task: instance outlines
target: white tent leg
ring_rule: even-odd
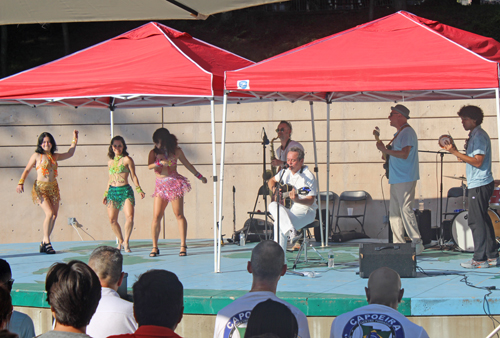
[[[211,121],[212,143],[212,155],[213,177],[213,196],[214,212],[213,217],[214,239],[214,271],[217,272],[217,255],[218,251],[217,222],[217,183],[216,152],[216,148],[215,125],[215,105],[214,100],[215,99],[211,98]]]
[[[329,206],[329,194],[330,188],[329,190],[330,176],[330,107],[331,103],[329,99],[327,102],[327,170],[326,168],[327,176],[327,182],[326,189],[327,193],[326,200],[326,218],[325,235],[324,235],[326,246],[330,245],[329,244],[328,240],[329,236],[328,230],[330,225],[329,224],[330,215]]]
[[[217,239],[218,246],[217,261],[218,264],[216,268],[215,272],[219,273],[221,272],[220,267],[220,262],[221,250],[220,241],[222,230],[221,232],[222,224],[222,216],[223,194],[224,170],[225,151],[226,131],[227,102],[227,94],[225,91],[223,99],[223,105],[222,128],[221,148],[220,171],[219,206],[218,236]]]
[[[500,135],[500,101],[499,88],[496,88],[495,90],[496,104],[497,122],[498,135]],[[499,157],[500,155],[500,146],[499,148]]]
[[[313,138],[314,152],[315,166],[314,171],[316,175],[317,187],[317,198],[319,205],[320,210],[319,214],[320,222],[320,230],[321,244],[323,247],[325,246],[324,241],[322,226],[323,222],[322,223],[321,201],[319,183],[319,175],[318,168],[317,151],[316,142],[315,131],[314,116],[313,107],[313,103],[314,102],[310,101],[311,118],[312,124],[312,134]]]
[[[114,110],[112,107],[110,110],[110,132],[111,140],[114,136]]]

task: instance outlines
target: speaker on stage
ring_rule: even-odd
[[[361,278],[368,278],[371,273],[377,269],[383,267],[388,267],[396,271],[403,278],[416,277],[416,248],[414,243],[399,243],[395,244],[391,243],[363,243],[359,245],[359,274]]]
[[[425,245],[430,243],[432,239],[431,218],[431,212],[429,209],[421,210],[416,209],[414,211],[416,218],[418,227],[421,237],[423,244]],[[393,235],[392,230],[389,222],[388,231],[388,235],[389,243],[393,243]],[[407,235],[405,230],[405,237],[410,241]]]
[[[415,213],[416,218],[419,230],[423,244],[425,245],[430,243],[432,238],[431,221],[431,211],[428,209],[422,210],[418,210],[418,209],[414,211]]]

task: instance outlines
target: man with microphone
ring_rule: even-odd
[[[286,254],[287,239],[288,233],[293,230],[299,230],[314,221],[318,206],[316,202],[316,179],[307,166],[304,166],[304,151],[298,147],[293,147],[288,151],[286,167],[280,171],[268,181],[268,187],[273,193],[273,198],[280,193],[276,192],[278,181],[281,185],[290,184],[293,188],[289,193],[289,197],[292,202],[292,206],[289,210],[275,200],[269,206],[269,211],[272,215],[275,221],[274,226],[274,240],[278,242]],[[278,232],[278,219],[279,221],[279,235]]]

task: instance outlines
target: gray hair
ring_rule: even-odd
[[[123,260],[123,257],[120,251],[116,248],[108,246],[100,246],[95,249],[90,256],[89,261],[89,265],[94,271],[97,275],[101,281],[105,281],[109,284],[113,284],[117,283],[121,276]]]
[[[274,280],[280,276],[284,263],[284,252],[280,245],[271,240],[266,240],[261,242],[252,250],[251,259],[252,275],[260,279],[270,281]]]
[[[298,147],[293,147],[288,151],[291,152],[297,152],[298,154],[298,160],[302,160],[304,159],[305,155],[304,151],[302,149]]]

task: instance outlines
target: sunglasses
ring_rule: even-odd
[[[277,134],[279,132],[283,132],[286,130],[283,128],[279,129],[276,129]]]

